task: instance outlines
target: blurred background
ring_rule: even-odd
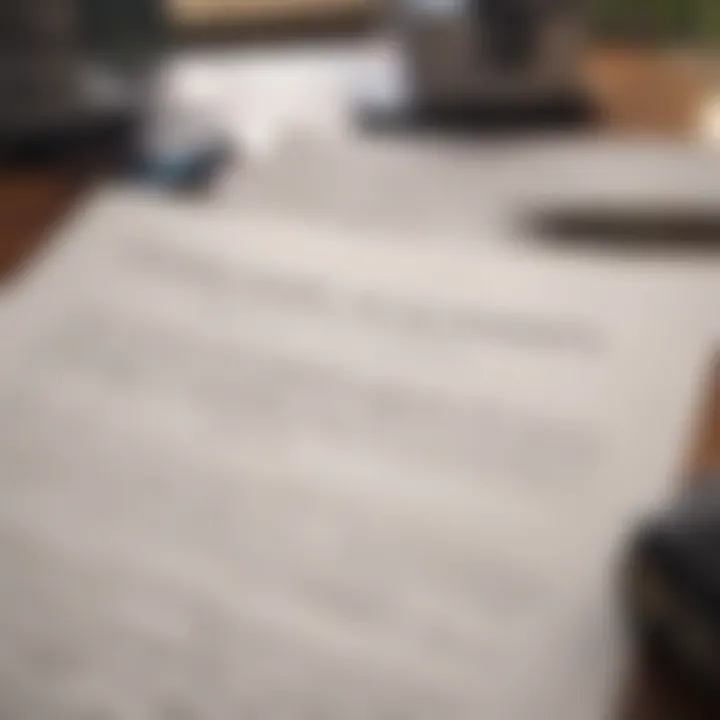
[[[583,229],[604,239],[586,255],[622,262],[693,260],[713,268],[720,237],[718,163],[720,143],[720,2],[716,0],[401,0],[0,0],[0,275],[4,288],[17,287],[38,265],[67,217],[96,191],[119,180],[146,194],[143,202],[153,204],[158,189],[196,210],[196,221],[210,227],[208,210],[238,223],[258,209],[271,216],[344,232],[351,228],[415,240],[457,237],[501,251],[527,250],[571,255],[581,244],[546,243],[495,233],[500,212],[522,195],[525,201],[566,183],[577,207],[600,200],[606,210],[621,207],[624,217],[584,217]],[[628,680],[626,717],[651,720],[708,720],[720,716],[646,658]],[[686,473],[699,486],[720,464],[720,368],[712,367]],[[544,233],[579,238],[572,217],[547,225]],[[199,341],[190,333],[181,340],[189,346]],[[15,603],[22,612],[26,599],[19,593]],[[697,315],[713,315],[707,303]]]

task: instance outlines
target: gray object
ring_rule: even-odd
[[[31,0],[26,2],[3,2],[0,11],[0,129],[3,135],[13,135],[66,123],[77,111],[80,93],[78,69],[81,54],[77,41],[78,19],[74,3],[69,0]]]
[[[397,13],[397,24],[411,78],[413,94],[418,104],[442,108],[482,104],[515,104],[576,96],[580,87],[579,70],[584,41],[585,8],[583,0],[404,0]]]
[[[145,114],[154,91],[156,68],[160,55],[164,26],[161,5],[154,0],[27,0],[23,2],[3,2],[0,8],[0,138],[5,149],[41,144],[48,147],[75,146],[78,138],[94,138],[103,127],[125,126]]]

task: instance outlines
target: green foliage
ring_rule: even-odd
[[[683,45],[708,44],[720,48],[720,0],[594,0],[592,17],[595,31],[600,37]]]
[[[704,0],[703,4],[701,26],[703,38],[707,43],[712,45],[716,49],[720,49],[720,0]]]

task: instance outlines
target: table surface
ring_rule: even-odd
[[[687,135],[691,130],[700,94],[699,83],[687,64],[667,63],[662,58],[637,52],[596,53],[589,61],[589,71],[603,104],[607,126],[615,130],[670,135]],[[91,177],[87,171],[73,168],[0,173],[0,277],[5,281],[21,277],[21,273],[47,244],[53,228],[81,196]],[[649,662],[643,662],[629,681],[620,703],[620,717],[630,720],[703,720],[719,715],[700,703]],[[713,380],[708,389],[705,412],[699,419],[695,444],[689,451],[688,462],[689,476],[701,471],[720,467],[720,366],[712,373]]]
[[[14,178],[4,177],[0,179],[0,273],[7,279],[15,277],[41,249],[45,248],[53,226],[80,196],[82,185],[77,179],[71,180],[58,175],[40,173]],[[629,681],[621,700],[620,717],[629,720],[705,720],[714,716],[708,708],[701,705],[686,691],[649,663],[643,663]],[[720,467],[720,365],[708,393],[705,411],[699,419],[694,447],[690,449],[688,464],[690,474]]]

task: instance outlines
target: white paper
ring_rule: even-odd
[[[611,564],[632,518],[671,493],[712,351],[714,278],[711,267],[623,266],[584,259],[478,253],[469,246],[415,245],[256,213],[233,216],[117,192],[102,194],[83,210],[39,268],[3,300],[0,461],[5,486],[0,511],[0,634],[0,693],[31,717],[78,717],[102,711],[109,717],[288,718],[491,718],[495,720],[600,718],[610,713],[614,676],[621,660],[612,610]]]

